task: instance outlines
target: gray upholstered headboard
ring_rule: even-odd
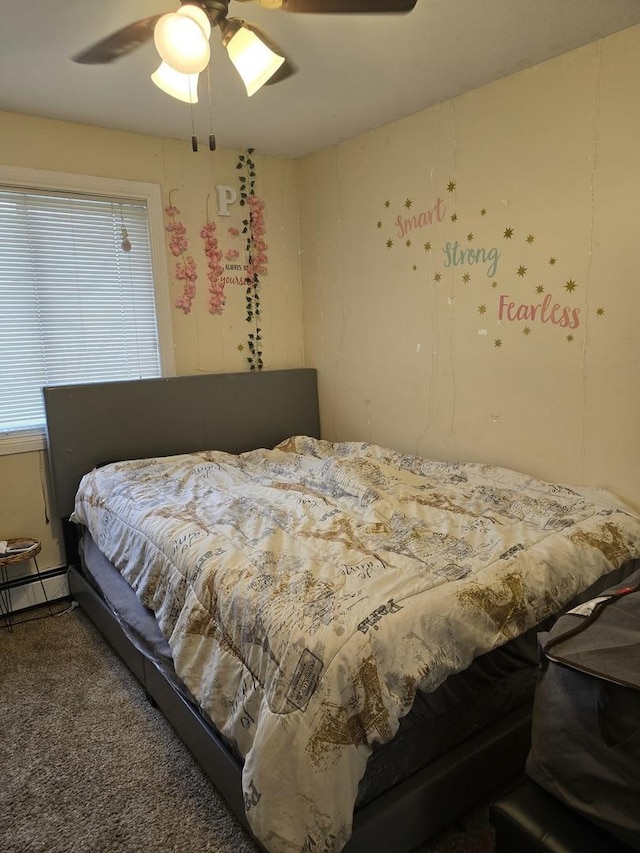
[[[261,447],[271,447],[293,434],[320,436],[316,373],[312,368],[241,373],[213,374],[157,379],[48,387],[43,390],[47,424],[48,455],[56,514],[65,519],[73,510],[76,491],[83,475],[98,465],[109,462],[214,449],[237,453]]]

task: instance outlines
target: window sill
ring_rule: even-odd
[[[43,451],[46,447],[46,441],[44,429],[12,434],[10,433],[0,434],[0,456],[30,452]]]

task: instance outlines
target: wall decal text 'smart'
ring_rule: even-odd
[[[446,192],[438,195],[434,203],[416,203],[415,198],[406,197],[402,203],[405,210],[393,212],[387,222],[394,229],[384,237],[387,251],[408,250],[412,274],[420,270],[426,282],[432,282],[436,289],[443,280],[450,286],[460,286],[459,295],[478,300],[473,309],[482,315],[492,314],[498,324],[521,325],[525,337],[533,333],[532,325],[554,327],[570,332],[580,328],[584,311],[569,298],[554,298],[553,291],[562,286],[571,297],[580,284],[560,273],[559,258],[545,254],[540,257],[543,246],[535,232],[517,229],[506,219],[503,205],[492,208],[480,204],[470,219],[468,210],[456,209],[456,180],[446,183]],[[488,294],[479,291],[477,286],[489,278],[493,296],[489,304]],[[596,316],[604,316],[605,308],[601,306],[596,309]],[[393,202],[387,198],[383,207],[393,209]],[[566,334],[569,344],[575,340],[574,334]],[[378,219],[377,228],[384,228],[384,219]],[[496,347],[502,346],[502,339],[496,341]],[[450,273],[445,279],[445,269]],[[491,237],[487,229],[494,232]]]
[[[489,278],[496,275],[500,254],[497,248],[470,247],[466,248],[462,247],[458,241],[450,242],[446,243],[442,250],[445,257],[443,264],[445,268],[463,265],[487,265],[486,273]],[[443,199],[439,196],[433,206],[416,214],[407,215],[400,213],[396,218],[395,222],[398,238],[403,238],[416,231],[443,221],[447,211],[447,207]]]

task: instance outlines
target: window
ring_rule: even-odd
[[[173,373],[166,267],[161,239],[153,240],[163,226],[159,191],[155,185],[25,171],[0,169],[0,453],[42,448],[45,422],[41,386],[157,377]]]

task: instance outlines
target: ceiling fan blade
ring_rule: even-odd
[[[84,64],[103,64],[111,62],[131,52],[149,39],[153,37],[154,28],[161,15],[155,15],[135,22],[121,29],[72,57],[73,61]]]
[[[285,11],[299,13],[333,14],[386,13],[405,13],[410,11],[415,7],[417,0],[282,0],[281,10]]]

